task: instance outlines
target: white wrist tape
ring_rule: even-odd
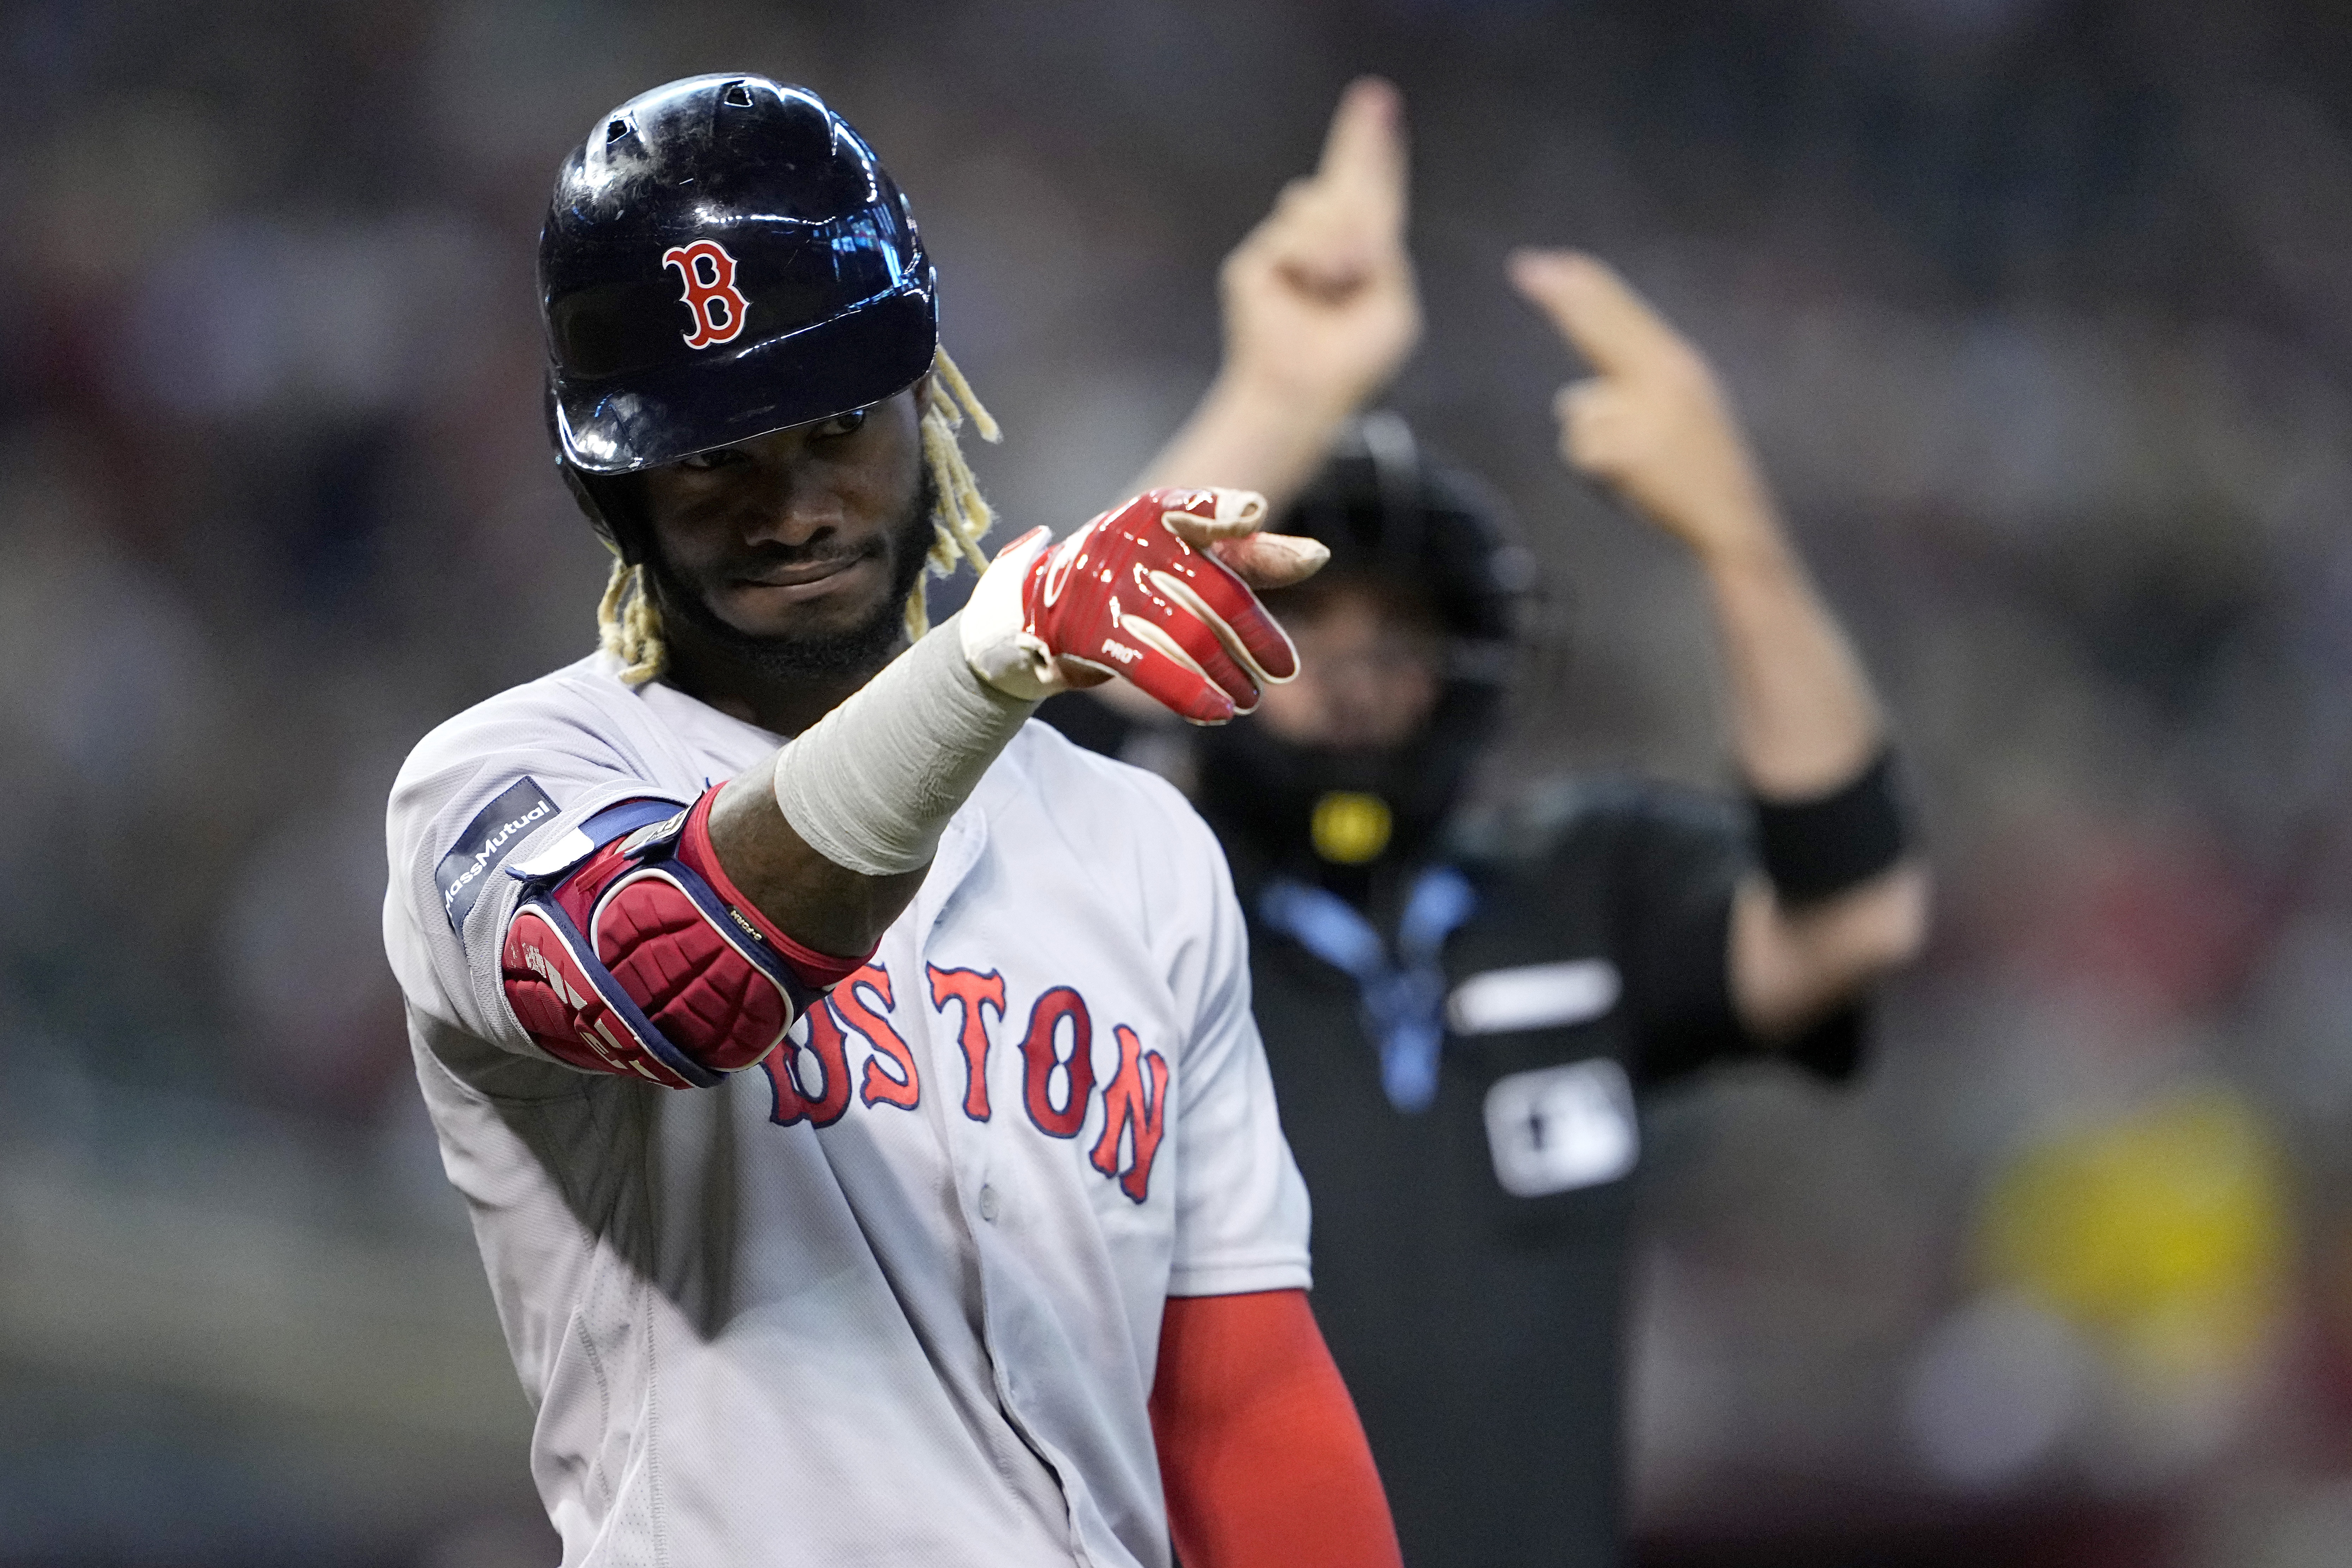
[[[1042,527],[1008,545],[982,574],[959,618],[961,622],[961,644],[966,659],[984,681],[1006,694],[1034,701],[1067,689],[1051,651],[1042,640],[1025,630],[1024,584],[1036,558],[1055,542]]]
[[[836,709],[782,749],[774,768],[774,795],[786,820],[806,844],[837,865],[866,876],[888,876],[919,868],[932,860],[943,827],[1036,706],[983,683],[966,659],[960,614],[929,633]]]

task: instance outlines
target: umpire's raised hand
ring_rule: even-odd
[[[1865,672],[1781,527],[1761,473],[1706,360],[1605,263],[1578,252],[1525,250],[1511,258],[1511,279],[1596,374],[1563,388],[1555,401],[1563,458],[1689,547],[1706,575],[1728,679],[1734,749],[1757,811],[1762,863],[1738,888],[1732,921],[1730,990],[1740,1018],[1759,1037],[1789,1040],[1917,953],[1927,936],[1927,873],[1906,842],[1889,787],[1886,731]]]
[[[1335,110],[1316,172],[1287,183],[1273,209],[1228,257],[1220,276],[1229,371],[1298,399],[1335,420],[1351,413],[1383,387],[1420,340],[1421,312],[1405,234],[1408,203],[1408,166],[1401,95],[1385,80],[1368,77],[1350,84]]]
[[[1406,238],[1409,167],[1402,96],[1388,81],[1366,77],[1349,85],[1335,110],[1316,171],[1286,184],[1271,210],[1227,257],[1220,274],[1224,353],[1217,379],[1190,420],[1148,468],[1141,488],[1213,486],[1250,489],[1264,493],[1277,514],[1323,461],[1345,421],[1381,392],[1420,342],[1423,315]]]
[[[1609,265],[1580,252],[1526,250],[1511,258],[1511,278],[1521,293],[1538,307],[1596,374],[1562,388],[1555,399],[1562,456],[1572,468],[1608,487],[1629,505],[1706,558],[1773,531],[1771,500],[1708,361]]]

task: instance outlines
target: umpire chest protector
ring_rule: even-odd
[[[1519,854],[1460,863],[1475,906],[1444,940],[1432,995],[1442,996],[1444,1038],[1433,1089],[1422,1109],[1400,1109],[1369,1019],[1368,989],[1286,932],[1242,869],[1253,923],[1253,992],[1287,1134],[1315,1203],[1316,1310],[1380,1461],[1408,1563],[1609,1565],[1620,1551],[1622,1302],[1641,1130],[1635,1094],[1709,1063],[1758,1052],[1733,1014],[1727,981],[1727,931],[1733,888],[1751,862],[1738,818],[1727,804],[1642,784],[1583,784],[1561,823]],[[1805,1047],[1852,1042],[1850,1018]],[[1385,938],[1397,927],[1376,898],[1370,910]]]

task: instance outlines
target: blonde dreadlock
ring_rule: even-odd
[[[937,351],[927,380],[928,402],[920,424],[923,457],[938,496],[933,515],[933,541],[904,611],[909,640],[920,639],[929,630],[926,575],[949,576],[963,560],[981,572],[988,563],[978,545],[994,519],[962,454],[958,434],[967,416],[983,440],[1001,441],[1001,428],[977,398],[961,372],[943,348]],[[615,552],[615,563],[597,611],[601,647],[622,661],[621,679],[633,687],[656,678],[667,664],[660,616],[648,593],[643,567],[625,564]]]
[[[938,351],[929,374],[928,405],[920,424],[924,456],[939,496],[933,516],[934,541],[925,559],[927,575],[950,576],[961,560],[971,562],[976,573],[984,572],[989,563],[978,546],[993,522],[992,510],[982,496],[961,450],[958,434],[968,414],[981,437],[992,444],[1001,440],[1001,430],[944,349]],[[919,575],[905,608],[906,627],[910,640],[919,640],[928,632],[927,584]]]
[[[634,688],[659,676],[667,660],[659,616],[646,590],[642,567],[626,564],[615,548],[613,568],[597,611],[602,649],[622,660],[621,680]]]

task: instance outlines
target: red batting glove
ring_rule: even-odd
[[[1255,709],[1262,686],[1295,678],[1298,659],[1289,638],[1235,572],[1179,534],[1180,528],[1202,542],[1253,533],[1266,517],[1264,498],[1241,490],[1162,489],[1148,492],[1098,516],[1058,545],[1035,529],[1001,551],[963,612],[965,655],[982,678],[1013,695],[1034,699],[1071,686],[1065,665],[1122,675],[1138,688],[1192,722],[1213,725]]]

